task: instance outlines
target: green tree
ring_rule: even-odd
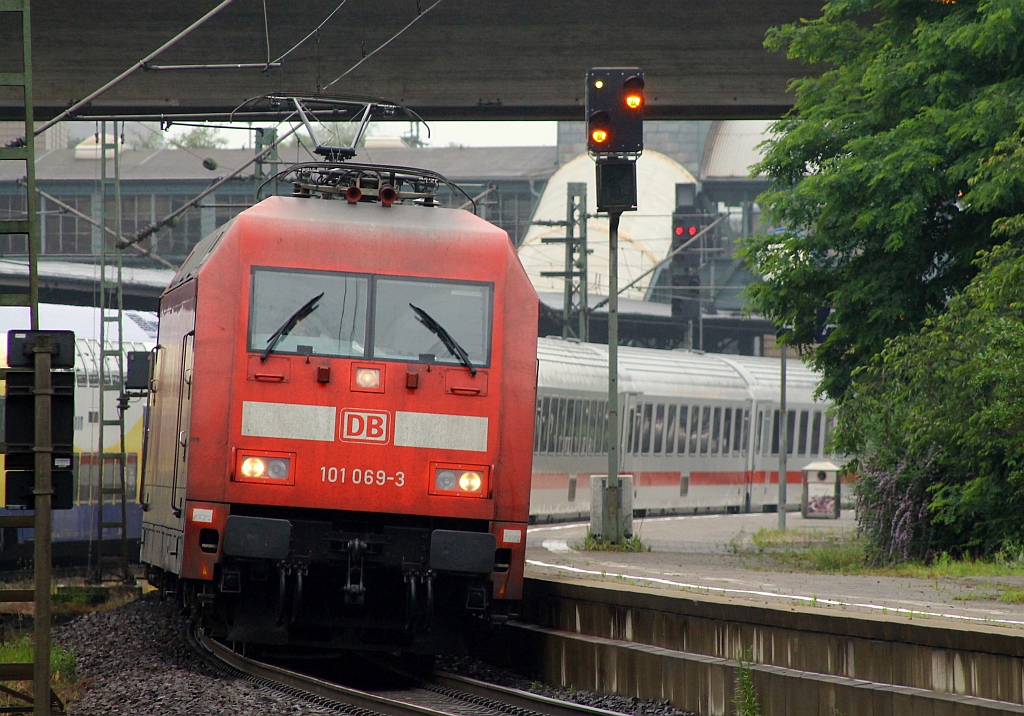
[[[1017,0],[834,0],[826,4],[821,17],[771,30],[765,44],[813,67],[820,75],[792,82],[796,106],[776,126],[758,168],[775,180],[775,187],[759,199],[770,224],[782,228],[750,239],[741,250],[751,268],[765,280],[751,289],[752,307],[779,324],[795,326],[790,343],[812,344],[814,310],[828,305],[835,330],[809,358],[824,373],[823,389],[840,402],[850,388],[854,371],[872,360],[891,337],[914,333],[978,272],[973,261],[978,252],[1006,239],[992,235],[998,221],[1006,232],[1024,226],[1024,34],[1024,4]]]
[[[188,131],[175,140],[169,140],[170,143],[180,148],[195,149],[205,149],[222,148],[228,145],[228,140],[222,137],[217,134],[217,129],[210,127],[190,127]]]
[[[871,559],[881,563],[912,558],[927,559],[943,552],[957,555],[990,556],[1001,551],[1019,558],[1024,542],[1024,402],[1024,252],[1008,243],[985,253],[975,262],[979,272],[966,289],[950,300],[944,313],[925,321],[921,331],[891,339],[871,363],[855,372],[855,380],[839,410],[842,448],[859,454],[858,517],[869,542]]]

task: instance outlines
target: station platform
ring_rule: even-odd
[[[662,590],[690,597],[703,594],[762,605],[889,616],[897,621],[920,619],[986,625],[1024,631],[1024,604],[998,601],[1003,591],[1024,589],[1024,576],[1006,576],[918,578],[888,575],[883,571],[872,574],[808,572],[795,567],[777,554],[761,553],[752,538],[761,528],[772,530],[777,526],[777,514],[754,513],[750,514],[659,517],[634,521],[634,530],[653,551],[640,553],[584,551],[577,548],[587,534],[587,523],[536,525],[528,529],[526,573],[528,577],[615,583]],[[795,531],[820,530],[839,535],[856,531],[854,512],[845,510],[840,520],[803,519],[798,512],[787,514],[787,527]]]

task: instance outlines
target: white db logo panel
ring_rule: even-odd
[[[377,411],[342,410],[342,417],[341,440],[382,443],[388,443],[390,435],[391,418],[389,412]]]

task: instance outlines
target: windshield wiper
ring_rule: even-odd
[[[418,320],[429,330],[435,334],[442,342],[450,353],[461,361],[469,370],[471,375],[475,376],[477,371],[471,362],[466,351],[462,347],[441,325],[422,309],[410,303],[409,305],[417,315]]]
[[[268,344],[260,357],[261,363],[265,361],[276,345],[279,340],[287,335],[298,323],[315,310],[318,306],[318,302],[324,294],[322,291],[320,294],[314,297],[292,314],[270,337],[267,342]]]

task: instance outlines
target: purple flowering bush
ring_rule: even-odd
[[[861,477],[856,487],[860,527],[868,542],[868,560],[881,564],[907,560],[928,560],[942,553],[985,558],[1008,552],[1019,553],[1024,542],[1024,252],[1010,243],[978,255],[979,274],[963,292],[951,298],[942,313],[927,321],[920,332],[888,341],[884,350],[866,367],[857,371],[853,386],[838,409],[838,448],[860,457],[850,466]]]

